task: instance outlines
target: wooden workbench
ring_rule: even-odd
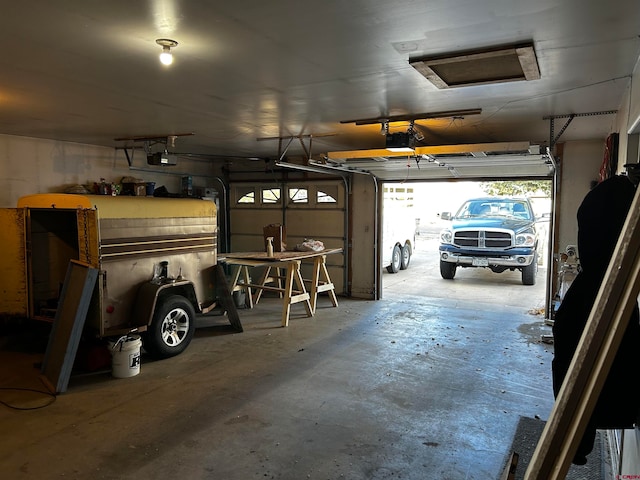
[[[269,291],[278,292],[283,299],[282,326],[288,326],[291,305],[303,301],[308,317],[313,316],[316,309],[318,293],[327,292],[334,307],[338,306],[337,297],[326,267],[326,256],[330,254],[341,253],[342,249],[337,249],[327,249],[317,252],[299,252],[295,251],[279,252],[274,252],[273,257],[269,257],[266,252],[247,252],[222,254],[218,259],[236,267],[232,273],[230,291],[244,290],[246,292],[248,305],[251,308],[258,303],[263,291]],[[301,261],[313,261],[313,269],[312,278],[308,280],[303,279],[300,269]],[[258,283],[250,283],[249,268],[263,267],[264,271]],[[310,284],[309,291],[305,286],[305,281]],[[282,275],[281,270],[286,271]]]

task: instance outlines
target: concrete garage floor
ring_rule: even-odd
[[[71,378],[68,389],[47,406],[28,410],[0,407],[0,478],[5,479],[260,479],[451,479],[497,479],[502,472],[520,416],[547,418],[553,403],[551,384],[552,346],[539,342],[541,333],[549,333],[542,316],[529,313],[544,304],[544,281],[533,287],[518,286],[511,277],[493,274],[488,285],[477,270],[461,271],[453,282],[443,281],[433,269],[431,251],[415,254],[410,269],[386,277],[385,299],[377,302],[339,298],[340,306],[333,309],[327,297],[320,297],[317,315],[306,319],[301,305],[294,305],[289,328],[280,328],[281,301],[264,297],[254,310],[239,310],[245,332],[234,334],[223,317],[210,318],[183,355],[155,362],[143,356],[140,375],[117,380],[107,371]],[[47,397],[15,388],[43,389],[35,365],[42,360],[42,353],[6,337],[0,356],[0,400],[15,407],[34,408],[50,401]],[[460,293],[445,299],[447,291]]]

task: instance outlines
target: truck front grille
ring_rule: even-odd
[[[482,248],[490,249],[495,248],[502,249],[512,247],[512,238],[511,234],[507,232],[480,230],[466,230],[464,231],[456,231],[454,235],[454,244],[459,247]]]

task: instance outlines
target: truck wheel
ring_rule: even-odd
[[[457,266],[455,263],[445,262],[441,260],[440,263],[440,272],[443,279],[452,280],[455,276]]]
[[[407,243],[402,247],[401,252],[401,260],[400,269],[403,270],[407,269],[410,263],[411,253],[412,255],[410,244]]]
[[[531,264],[523,268],[522,269],[522,285],[535,285],[536,280],[537,266],[538,268],[537,261],[537,253],[536,253]]]
[[[400,270],[402,259],[402,255],[400,247],[396,244],[393,249],[391,264],[386,267],[389,273],[396,273]]]
[[[186,349],[193,337],[195,329],[195,312],[193,307],[187,299],[178,295],[172,295],[161,300],[154,313],[153,320],[147,331],[143,335],[143,346],[149,354],[157,358],[167,358],[181,353]]]

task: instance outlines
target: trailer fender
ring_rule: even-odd
[[[146,282],[140,286],[133,311],[133,317],[135,322],[142,326],[149,326],[152,322],[155,310],[159,299],[171,295],[179,295],[185,297],[193,306],[196,313],[200,313],[201,309],[198,303],[194,285],[189,281],[171,281],[162,283],[150,282]]]

